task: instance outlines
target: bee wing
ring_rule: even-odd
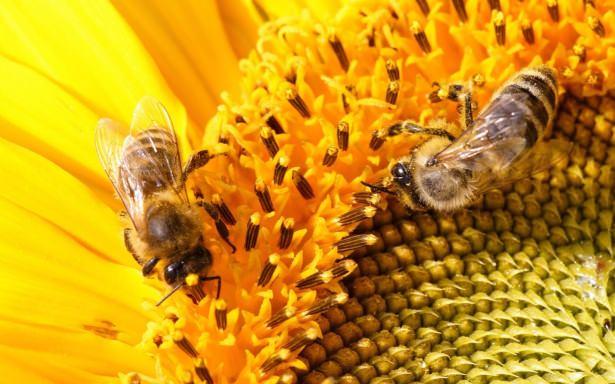
[[[141,151],[140,154],[148,164],[155,174],[160,175],[160,183],[169,184],[168,187],[175,191],[180,199],[187,202],[187,194],[183,185],[180,153],[178,143],[169,114],[161,102],[149,95],[141,99],[134,111],[130,129],[130,134],[132,138],[148,145],[152,151]]]
[[[100,161],[118,196],[123,203],[130,218],[135,228],[140,228],[142,221],[142,201],[138,200],[138,197],[128,192],[133,190],[132,186],[138,184],[134,174],[131,173],[129,168],[122,162],[124,143],[130,140],[128,129],[120,123],[107,118],[99,119],[95,133],[95,143],[98,156]]]
[[[510,166],[505,173],[495,178],[491,178],[480,183],[482,191],[498,188],[535,175],[546,170],[563,161],[569,156],[574,146],[572,142],[562,139],[554,139],[547,141],[541,141],[536,144],[531,151]]]
[[[466,131],[448,147],[434,157],[440,163],[450,162],[457,164],[461,163],[467,165],[468,169],[476,171],[491,171],[498,172],[505,169],[516,161],[518,157],[529,144],[525,134],[529,128],[528,112],[524,107],[528,102],[529,96],[525,93],[506,94],[506,99],[497,99],[486,108]],[[500,154],[497,161],[492,162],[486,156],[487,152]],[[500,169],[493,169],[497,165]]]

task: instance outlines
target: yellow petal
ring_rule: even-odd
[[[104,258],[133,266],[132,258],[123,247],[119,219],[115,211],[119,205],[119,201],[108,201],[115,208],[111,208],[87,187],[59,166],[42,156],[10,142],[0,139],[0,156],[2,163],[0,170],[0,179],[4,181],[4,186],[0,191],[0,197],[62,230],[66,236],[71,236]]]
[[[25,65],[54,81],[99,113],[128,120],[137,101],[145,94],[151,94],[162,99],[166,105],[172,98],[154,63],[130,28],[112,6],[104,1],[90,2],[69,1],[61,4],[45,2],[3,2],[0,6],[1,23],[0,50],[5,56]]]
[[[0,91],[0,119],[4,123],[0,129],[0,136],[45,154],[54,161],[84,179],[100,186],[106,185],[93,150],[93,128],[98,117],[106,115],[128,123],[136,102],[144,95],[152,95],[163,101],[174,117],[179,136],[184,137],[186,123],[185,110],[170,91],[155,64],[132,31],[113,7],[105,2],[63,4],[25,2],[0,4],[0,81],[3,85]]]
[[[134,30],[158,66],[176,95],[180,97],[187,109],[190,116],[200,125],[204,125],[214,112],[219,100],[219,95],[223,90],[232,91],[238,90],[239,74],[237,67],[237,60],[220,20],[218,8],[214,1],[189,0],[178,2],[172,2],[160,0],[152,1],[136,0],[138,1],[114,1],[114,5]]]
[[[223,26],[232,48],[235,54],[238,58],[247,57],[250,52],[254,47],[256,43],[258,35],[258,28],[262,20],[251,1],[232,1],[216,0]]]

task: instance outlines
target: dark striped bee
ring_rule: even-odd
[[[219,276],[206,276],[212,264],[212,255],[203,245],[203,226],[197,207],[204,207],[216,222],[216,226],[224,239],[232,246],[228,240],[228,232],[213,206],[203,201],[193,204],[189,202],[185,184],[190,173],[208,162],[213,156],[206,150],[195,153],[182,169],[178,143],[168,113],[160,102],[150,97],[145,97],[138,104],[134,112],[130,129],[119,123],[106,118],[99,121],[96,131],[96,147],[99,158],[120,199],[124,205],[133,227],[124,229],[125,245],[142,268],[143,276],[151,275],[157,270],[156,265],[164,264],[159,273],[172,288],[159,304],[184,285],[186,276],[196,274],[203,280],[218,280],[217,296],[220,292],[221,280]]]
[[[474,121],[473,117],[471,92],[458,87],[458,99],[462,116],[461,120],[464,130],[456,139],[445,129],[422,127],[410,121],[403,121],[388,128],[388,136],[405,133],[430,135],[430,138],[417,147],[408,155],[397,160],[390,169],[391,174],[378,185],[365,184],[376,190],[395,194],[406,207],[415,210],[451,211],[467,206],[488,190],[506,185],[547,169],[570,152],[572,144],[563,140],[544,141],[545,133],[550,130],[558,104],[558,85],[555,71],[545,66],[523,69],[510,78],[493,96],[489,103]]]

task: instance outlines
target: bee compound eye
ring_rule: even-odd
[[[403,164],[399,163],[397,163],[392,167],[391,172],[391,174],[395,180],[403,180],[407,179],[408,175],[407,169],[406,168]]]
[[[166,266],[164,270],[164,278],[166,282],[170,285],[174,285],[183,273],[183,263],[179,262],[175,262]]]

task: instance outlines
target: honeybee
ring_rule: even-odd
[[[124,229],[124,239],[126,247],[141,266],[143,276],[153,275],[159,264],[163,264],[159,274],[173,288],[156,305],[161,303],[184,285],[185,279],[189,274],[197,274],[202,281],[217,280],[217,296],[220,296],[221,282],[220,276],[206,276],[212,265],[212,254],[203,246],[203,225],[199,213],[199,206],[204,207],[216,222],[216,226],[224,239],[232,246],[228,240],[228,234],[214,207],[203,201],[193,204],[189,202],[185,184],[190,173],[208,162],[214,156],[205,150],[195,153],[182,169],[177,139],[169,116],[163,105],[153,97],[144,97],[136,107],[129,130],[122,124],[107,118],[99,120],[95,134],[96,147],[99,159],[124,206],[133,227]]]
[[[464,129],[460,136],[455,138],[446,129],[422,127],[410,121],[402,121],[386,129],[389,136],[405,133],[430,135],[430,138],[412,150],[410,154],[399,159],[390,167],[390,174],[377,185],[365,184],[374,190],[394,194],[408,209],[419,210],[453,211],[469,205],[487,190],[500,187],[547,169],[567,156],[573,145],[565,140],[544,141],[544,135],[552,126],[558,102],[558,85],[555,70],[545,66],[520,70],[497,90],[486,107],[473,120],[471,92],[458,88],[459,93],[457,97],[462,115],[461,122]]]

